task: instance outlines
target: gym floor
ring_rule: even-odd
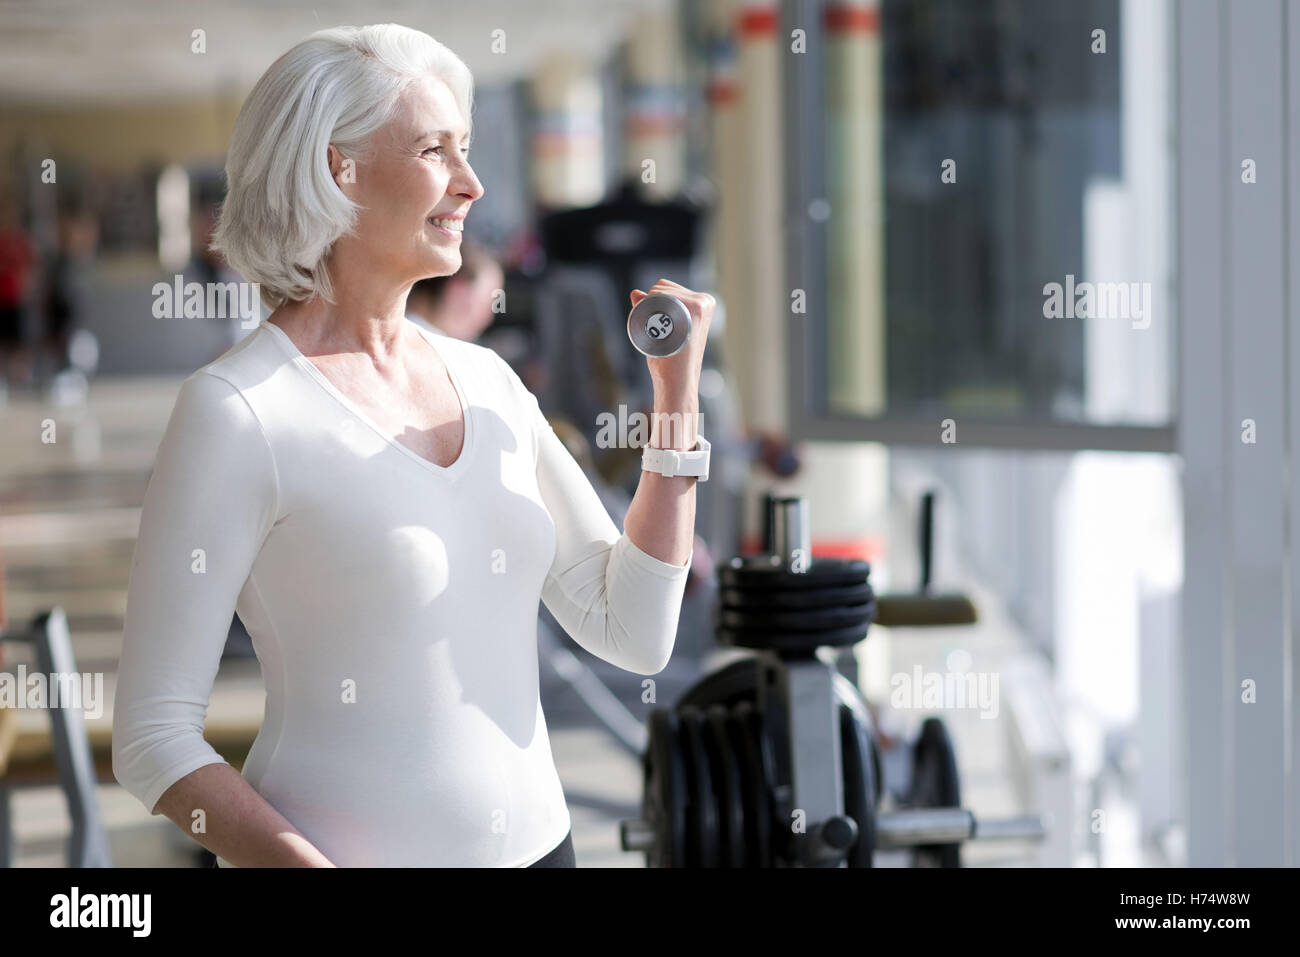
[[[17,395],[0,412],[0,446],[11,451],[0,464],[0,539],[5,551],[10,621],[16,628],[42,610],[61,605],[68,615],[79,671],[104,673],[105,710],[94,722],[111,726],[111,705],[131,556],[150,465],[179,387],[179,376],[107,379],[93,383],[87,406],[57,410]],[[642,867],[642,855],[620,850],[618,821],[638,816],[642,788],[640,761],[620,747],[567,687],[543,665],[542,691],[554,755],[573,819],[573,836],[579,867]],[[927,671],[943,671],[945,657],[954,647],[969,651],[976,671],[996,668],[997,657],[1018,647],[1018,635],[973,583],[983,619],[978,626],[956,629],[931,629],[920,635],[878,629],[857,649],[865,689],[888,696],[888,676],[920,664]],[[1005,708],[996,720],[982,720],[976,710],[945,712],[959,758],[964,805],[989,816],[1021,812],[1009,783]],[[118,785],[99,786],[100,808],[116,866],[196,866],[199,848],[166,818],[152,816]],[[12,800],[16,867],[63,866],[69,821],[61,792],[53,786],[18,790]],[[262,681],[254,659],[224,659],[214,690],[210,714],[261,714]],[[1029,864],[1027,845],[968,844],[962,853],[968,867]],[[645,717],[638,695],[640,679],[584,656],[638,717]],[[683,659],[658,676],[660,703],[669,702],[698,675],[693,663]],[[26,650],[9,645],[9,668],[33,663]],[[40,727],[42,714],[19,712],[20,727]],[[904,728],[920,720],[921,712],[895,713]],[[900,527],[891,541],[907,543],[913,531]],[[50,419],[54,424],[54,442],[41,441]],[[901,855],[881,855],[879,864],[889,865]]]

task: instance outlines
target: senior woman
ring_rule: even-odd
[[[573,866],[570,820],[539,701],[536,614],[539,597],[580,646],[629,672],[654,675],[668,663],[691,559],[697,478],[644,470],[621,533],[511,367],[487,348],[430,333],[404,317],[404,303],[416,280],[457,271],[462,222],[484,190],[468,162],[472,76],[453,52],[418,30],[385,25],[319,31],[281,56],[257,83],[236,120],[227,166],[228,192],[214,242],[274,311],[250,336],[183,381],[146,492],[129,586],[114,716],[113,767],[118,781],[155,814],[163,813],[229,866]],[[237,610],[254,641],[267,691],[265,718],[240,775],[203,738],[204,717],[231,616]],[[714,304],[712,298],[662,280],[649,291],[671,291],[691,309],[696,334],[677,356],[650,359],[656,410],[684,427],[652,436],[653,447],[695,450],[700,362]]]

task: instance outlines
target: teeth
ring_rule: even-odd
[[[429,221],[438,226],[454,231],[463,231],[463,220],[448,219],[430,218]]]

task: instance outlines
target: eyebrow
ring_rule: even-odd
[[[412,142],[415,143],[423,141],[432,137],[442,138],[447,137],[451,137],[455,135],[455,131],[443,129],[441,130],[425,131],[417,136]],[[468,140],[470,136],[469,132],[464,132],[461,136],[462,141]]]

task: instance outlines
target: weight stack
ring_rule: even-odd
[[[768,555],[734,558],[718,565],[719,595],[716,618],[718,643],[769,653],[740,659],[701,679],[670,709],[654,709],[648,722],[649,744],[644,759],[643,818],[624,830],[624,848],[644,850],[651,867],[793,867],[798,854],[788,830],[790,781],[785,707],[778,697],[758,692],[779,662],[813,657],[818,647],[849,647],[864,639],[876,608],[867,561],[811,558],[807,502],[801,498],[769,498],[764,538]],[[848,853],[849,867],[872,866],[875,806],[880,798],[880,762],[867,709],[856,688],[844,679],[835,684],[840,709],[845,793],[861,836]]]
[[[848,647],[864,639],[876,610],[875,596],[869,582],[870,564],[860,559],[812,558],[807,503],[803,498],[769,498],[764,538],[770,553],[758,556],[736,557],[718,566],[719,602],[714,623],[719,644],[776,652],[782,658],[810,658],[818,647]]]

